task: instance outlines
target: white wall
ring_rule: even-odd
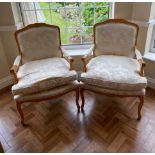
[[[12,8],[15,10],[15,2],[12,6],[12,3],[6,2],[0,2],[0,89],[10,84],[11,84],[10,71],[10,69],[12,65],[14,60],[18,53],[17,46],[14,37],[14,33],[17,29],[17,25],[19,24],[20,20],[19,20],[20,18],[16,12],[16,20],[15,20]]]
[[[0,37],[0,79],[7,77],[9,74],[9,68],[6,56],[4,52],[4,51],[3,47],[2,42]]]
[[[130,19],[131,19],[132,15],[132,11],[133,3],[131,2],[116,2],[114,8],[114,18]]]
[[[150,17],[150,11],[152,4],[151,2],[135,2],[134,4],[133,2],[132,14],[132,18],[133,20],[144,21],[148,21]]]

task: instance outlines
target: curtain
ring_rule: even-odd
[[[37,3],[29,2],[23,2],[22,4],[21,2],[22,8],[22,10],[24,18],[24,24],[26,25],[39,22],[45,22],[45,17],[42,11],[43,10],[39,10],[40,8],[39,4],[36,2]]]

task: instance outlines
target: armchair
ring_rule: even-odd
[[[91,55],[86,55],[82,58],[83,66],[83,72],[81,75],[81,79],[80,92],[82,100],[82,104],[81,108],[82,112],[84,109],[84,105],[85,101],[84,96],[84,91],[87,90],[97,93],[110,96],[127,97],[138,97],[140,101],[138,108],[138,120],[142,119],[141,118],[141,110],[144,102],[145,90],[147,85],[147,81],[144,76],[144,72],[145,62],[144,62],[140,52],[136,48],[137,37],[139,28],[138,25],[135,24],[122,19],[111,19],[94,25],[94,44],[91,53],[93,53],[93,57],[87,64],[87,58]]]
[[[24,125],[24,116],[23,112],[21,108],[21,104],[27,102],[35,102],[52,99],[56,97],[59,97],[71,91],[76,91],[76,104],[79,111],[79,107],[80,108],[78,103],[79,97],[79,90],[76,79],[77,73],[74,71],[72,66],[73,60],[71,57],[64,55],[61,46],[60,35],[60,31],[59,27],[53,25],[49,25],[44,23],[37,23],[33,24],[26,26],[26,27],[15,32],[15,38],[18,46],[19,52],[19,56],[17,56],[12,67],[10,71],[14,78],[14,84],[12,87],[12,91],[21,120],[21,124]]]

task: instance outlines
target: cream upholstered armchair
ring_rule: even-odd
[[[17,109],[20,115],[21,119],[21,124],[25,125],[24,124],[24,115],[21,108],[21,104],[27,102],[33,102],[51,99],[67,93],[71,91],[76,91],[76,104],[79,111],[79,107],[78,103],[79,95],[79,91],[78,86],[76,80],[77,73],[73,70],[72,66],[73,60],[70,56],[64,56],[61,46],[60,35],[60,31],[59,27],[42,23],[38,23],[29,25],[22,29],[15,32],[15,37],[19,50],[19,55],[15,60],[13,67],[11,69],[11,73],[14,77],[14,84],[12,88],[12,92],[14,96],[14,100],[16,101]]]
[[[84,56],[82,59],[84,67],[84,73],[81,74],[81,86],[80,90],[82,101],[82,105],[81,107],[83,111],[84,105],[84,91],[87,90],[93,91],[93,92],[111,96],[126,97],[139,97],[140,101],[138,108],[138,119],[142,118],[141,117],[141,109],[144,102],[145,90],[147,85],[147,81],[144,75],[144,68],[145,64],[142,58],[141,54],[136,48],[136,44],[138,32],[139,27],[135,24],[122,19],[111,19],[104,22],[94,25],[94,44],[89,54]],[[94,57],[88,61],[89,57]]]

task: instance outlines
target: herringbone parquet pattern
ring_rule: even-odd
[[[121,99],[117,98],[111,98],[98,96],[91,93],[86,93],[85,113],[77,113],[76,109],[74,93],[67,94],[59,100],[36,103],[23,104],[23,109],[25,116],[25,122],[29,124],[28,128],[20,125],[18,116],[15,105],[10,92],[5,93],[0,96],[0,140],[5,152],[155,152],[155,94],[152,90],[147,90],[147,94],[142,112],[142,117],[141,121],[136,121],[138,100],[134,98],[125,98]]]

